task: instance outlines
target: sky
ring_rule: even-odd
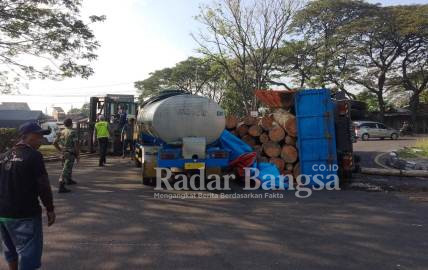
[[[123,0],[119,1],[109,0],[83,0],[82,15],[86,17],[93,15],[106,15],[106,21],[94,24],[91,26],[102,47],[97,51],[98,59],[92,63],[96,73],[88,79],[73,78],[61,81],[35,80],[28,82],[28,89],[21,89],[19,94],[13,95],[0,95],[0,101],[27,102],[31,109],[46,111],[50,114],[52,106],[61,106],[66,111],[72,108],[80,108],[84,103],[89,101],[89,97],[107,94],[137,94],[132,82],[147,78],[150,72],[172,66],[178,62],[196,54],[197,45],[190,33],[197,33],[201,27],[193,18],[198,14],[200,5],[210,4],[213,0]],[[379,0],[370,2],[385,5],[408,4],[416,3],[421,4],[428,4],[428,0]]]

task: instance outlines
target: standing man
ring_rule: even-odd
[[[44,163],[42,154],[37,150],[40,146],[42,142],[43,136],[49,134],[51,130],[43,130],[38,124],[29,122],[22,125],[19,130],[20,140],[12,149],[5,153],[0,155],[0,232],[3,245],[3,251],[10,270],[33,270],[41,267],[41,261],[43,246],[42,213],[42,209],[39,203],[40,199],[47,212],[48,226],[54,224],[56,218],[54,210],[53,198],[48,176]]]
[[[106,158],[109,139],[110,136],[109,131],[109,125],[107,121],[105,121],[105,119],[103,115],[99,116],[99,120],[95,125],[95,131],[96,137],[98,141],[100,155],[99,162],[99,166],[102,167],[106,162]]]
[[[124,157],[127,156],[127,152],[128,146],[129,145],[131,156],[134,151],[134,142],[133,138],[134,132],[134,120],[133,118],[129,118],[127,123],[124,126],[122,130],[121,139],[122,137],[123,151],[122,158],[126,158]]]
[[[119,130],[122,130],[124,126],[127,122],[127,114],[125,109],[121,106],[119,106],[118,112],[119,126]]]
[[[59,193],[67,193],[71,191],[64,186],[67,185],[72,185],[77,183],[72,180],[72,171],[75,161],[79,162],[80,148],[78,138],[76,131],[72,129],[73,122],[70,118],[66,118],[64,122],[65,129],[60,132],[57,137],[53,144],[57,150],[61,151],[63,155],[63,170],[60,176],[59,181]]]

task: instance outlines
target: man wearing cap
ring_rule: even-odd
[[[0,154],[0,232],[3,245],[3,252],[10,270],[25,269],[36,269],[41,267],[41,261],[43,246],[42,213],[42,209],[39,203],[40,199],[47,212],[48,226],[54,224],[56,216],[54,211],[53,198],[48,176],[43,159],[42,154],[37,150],[40,146],[44,135],[50,134],[50,130],[43,130],[38,124],[29,122],[22,125],[19,130],[20,138],[19,142],[10,150],[4,154]]]
[[[102,167],[106,162],[106,158],[109,139],[110,135],[109,130],[109,125],[107,121],[105,121],[105,119],[103,115],[99,115],[99,120],[95,125],[95,129],[96,137],[98,141],[99,151],[100,156],[99,161],[99,166]]]
[[[59,133],[53,144],[58,150],[62,152],[63,156],[63,170],[59,179],[59,193],[66,193],[71,191],[64,186],[67,185],[72,185],[77,183],[72,179],[72,171],[75,160],[79,161],[79,156],[80,152],[78,138],[76,131],[72,129],[72,119],[68,118],[64,120],[64,124],[65,128]]]

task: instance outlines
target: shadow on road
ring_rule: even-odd
[[[46,244],[43,269],[52,270],[63,269],[226,269],[395,269],[398,264],[406,268],[401,269],[423,269],[428,263],[426,253],[428,233],[428,219],[425,205],[412,203],[392,195],[350,191],[318,192],[308,199],[297,199],[292,192],[285,192],[285,199],[156,199],[152,188],[141,186],[138,171],[130,162],[114,159],[103,169],[96,167],[96,159],[89,158],[82,161],[75,171],[75,178],[79,183],[71,194],[55,194],[58,223],[45,230]],[[58,164],[48,164],[52,183],[58,178]]]

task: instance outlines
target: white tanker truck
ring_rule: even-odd
[[[189,94],[182,91],[165,91],[146,101],[140,106],[137,118],[136,131],[138,135],[136,146],[136,154],[135,158],[137,165],[142,167],[142,182],[146,185],[152,185],[156,177],[156,168],[169,168],[173,173],[204,169],[208,173],[221,173],[221,169],[228,166],[229,158],[229,152],[221,148],[218,140],[225,127],[225,119],[224,110],[215,102],[208,98]]]

